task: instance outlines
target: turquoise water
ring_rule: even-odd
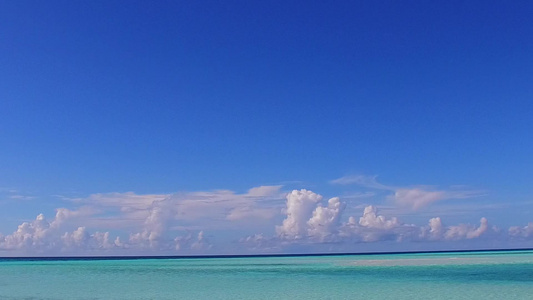
[[[533,299],[533,252],[529,251],[514,252],[494,252],[382,255],[330,256],[230,258],[180,259],[99,260],[39,261],[0,260],[0,299],[24,300],[45,299],[77,299],[81,300],[112,299],[363,299]]]

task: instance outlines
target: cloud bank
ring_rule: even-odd
[[[402,222],[390,208],[384,215],[376,205],[366,205],[346,215],[349,203],[338,197],[326,199],[321,195],[305,189],[282,192],[282,186],[259,186],[242,193],[225,190],[193,192],[188,193],[139,195],[134,193],[118,193],[94,194],[84,198],[67,199],[76,208],[57,208],[54,218],[48,219],[41,213],[35,219],[21,223],[15,231],[6,235],[0,234],[0,251],[5,255],[81,255],[188,254],[219,253],[221,248],[216,239],[223,239],[227,243],[234,243],[232,253],[263,252],[282,252],[295,245],[346,245],[362,243],[391,242],[448,242],[484,239],[533,240],[533,222],[523,226],[513,226],[504,232],[492,226],[486,218],[481,218],[478,224],[464,224],[446,225],[441,216],[431,217],[426,224],[419,225]],[[404,201],[414,208],[432,203],[446,197],[471,197],[466,191],[388,188],[400,208]],[[382,188],[373,178],[359,178],[343,179],[338,182],[356,182]],[[235,240],[228,241],[222,234],[234,232],[247,232]]]

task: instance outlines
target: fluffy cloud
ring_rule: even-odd
[[[80,227],[71,232],[62,231],[62,225],[67,221],[78,216],[82,216],[88,213],[88,209],[83,209],[74,211],[63,208],[57,209],[55,218],[51,221],[46,220],[43,214],[39,214],[36,219],[30,222],[23,222],[12,234],[0,237],[0,249],[11,250],[18,250],[27,253],[54,253],[69,252],[70,250],[79,249],[89,250],[108,249],[115,247],[116,243],[109,241],[109,232],[97,232],[91,235],[85,227]]]
[[[168,247],[168,241],[161,243],[166,232],[175,222],[199,223],[210,224],[210,226],[216,226],[224,223],[251,220],[255,222],[259,220],[267,220],[273,217],[276,210],[272,207],[265,207],[263,203],[281,199],[280,186],[261,186],[251,189],[245,194],[237,194],[231,191],[223,190],[211,192],[197,192],[176,194],[162,199],[155,200],[144,209],[144,221],[139,232],[130,234],[129,243],[145,248],[159,249]],[[198,248],[203,244],[199,239],[193,248]],[[136,216],[140,215],[138,210]]]
[[[420,236],[422,239],[435,240],[454,240],[471,239],[478,238],[489,231],[488,222],[486,218],[481,218],[479,226],[475,226],[470,224],[462,224],[451,226],[445,227],[439,217],[429,219],[429,225],[426,227],[422,227],[421,230]]]
[[[368,206],[364,208],[362,217],[360,217],[357,223],[355,217],[349,217],[348,222],[343,225],[341,231],[343,237],[351,240],[368,242],[372,242],[386,240],[396,240],[400,241],[413,234],[417,229],[414,225],[403,224],[395,217],[388,218],[382,215],[378,215],[376,207],[372,206]]]
[[[58,208],[55,216],[50,222],[41,214],[33,221],[21,223],[13,234],[0,235],[0,250],[12,250],[26,253],[86,253],[87,251],[128,249],[132,251],[183,249],[198,251],[209,250],[211,244],[205,239],[203,229],[198,229],[196,237],[178,236],[174,240],[172,230],[179,227],[181,231],[190,228],[214,228],[234,222],[249,222],[253,224],[260,220],[267,220],[273,217],[279,209],[283,195],[280,191],[281,186],[261,186],[250,189],[245,193],[240,194],[225,190],[209,192],[194,192],[169,195],[165,194],[138,195],[130,192],[122,193],[94,194],[86,198],[67,199],[79,208],[76,209]],[[124,242],[118,235],[112,238],[110,232],[100,230],[103,228],[117,230],[130,236]]]
[[[487,231],[488,227],[488,222],[486,218],[481,218],[479,227],[475,227],[471,225],[467,224],[462,224],[455,226],[450,226],[445,234],[445,238],[449,240],[452,239],[471,239],[479,237]]]
[[[281,225],[276,226],[277,238],[268,238],[263,235],[256,235],[241,239],[242,243],[256,247],[262,244],[271,247],[274,240],[280,245],[291,243],[344,242],[374,242],[387,240],[404,241],[408,240],[415,241],[438,241],[472,239],[481,237],[489,230],[487,218],[482,218],[478,227],[468,224],[462,224],[445,227],[442,222],[440,217],[430,218],[428,226],[419,226],[403,223],[395,217],[387,217],[383,215],[379,215],[376,207],[371,205],[365,207],[360,218],[350,216],[347,222],[342,223],[341,220],[345,205],[336,197],[328,200],[327,206],[322,206],[321,202],[324,197],[309,190],[295,190],[287,195],[286,208],[285,212],[286,216]]]
[[[311,191],[303,189],[299,191],[294,190],[286,196],[286,216],[281,226],[276,227],[276,231],[280,237],[288,239],[299,239],[307,236],[308,222],[309,219],[318,202],[322,200],[322,196]]]
[[[320,205],[316,207],[311,218],[307,221],[308,231],[309,236],[323,241],[328,239],[333,235],[337,234],[338,228],[339,223],[341,215],[345,207],[345,203],[341,203],[339,197],[335,197],[328,200],[328,206],[324,207]]]
[[[388,220],[383,216],[378,216],[376,208],[373,206],[368,206],[364,208],[363,216],[359,220],[359,224],[364,227],[371,228],[383,229],[387,230],[393,228],[398,227],[400,224],[397,219],[394,217]]]
[[[77,209],[57,208],[54,218],[48,220],[41,213],[32,221],[23,222],[12,234],[0,235],[0,250],[9,250],[20,255],[50,254],[60,255],[144,253],[185,254],[203,253],[215,249],[204,233],[220,232],[226,229],[243,231],[247,230],[252,234],[237,241],[255,253],[263,251],[282,252],[298,245],[325,244],[330,245],[385,241],[451,241],[476,239],[496,234],[495,228],[490,228],[487,219],[482,218],[479,225],[464,224],[445,226],[439,216],[432,218],[423,226],[403,223],[389,210],[380,213],[377,206],[368,205],[355,215],[342,217],[347,205],[338,196],[325,201],[323,196],[309,190],[294,190],[284,195],[280,191],[281,186],[260,186],[241,193],[224,190],[205,192],[182,193],[171,195],[138,195],[131,193],[96,194],[84,199],[71,199]],[[410,206],[414,203],[429,203],[450,195],[451,191],[429,193],[427,189],[417,188],[413,190],[395,190]],[[533,222],[524,227],[511,227],[508,231],[509,237],[522,239],[533,237]],[[260,221],[262,230],[269,226],[274,235],[256,234]],[[277,225],[265,221],[277,220]],[[458,199],[462,195],[454,194]]]
[[[45,218],[43,214],[39,214],[36,219],[30,222],[25,222],[18,226],[17,230],[10,235],[4,236],[2,241],[0,239],[0,247],[4,249],[20,249],[30,247],[39,247],[46,246],[45,243],[47,235],[49,234],[50,224]]]
[[[422,238],[426,238],[430,240],[437,240],[441,239],[444,233],[445,229],[443,225],[440,217],[430,218],[428,227],[424,228],[422,228],[421,236]]]
[[[211,249],[212,245],[207,240],[204,236],[204,232],[200,231],[195,237],[190,233],[184,236],[179,236],[174,239],[174,249],[178,251],[186,249],[194,250],[197,252],[199,252]]]
[[[516,238],[528,238],[533,237],[533,222],[529,222],[526,226],[523,227],[515,226],[510,227],[508,231],[510,236]]]

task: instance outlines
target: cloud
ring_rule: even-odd
[[[466,189],[466,186],[453,186],[446,190],[437,190],[427,186],[409,187],[397,187],[384,185],[376,181],[377,176],[353,175],[343,177],[330,181],[330,183],[335,184],[346,185],[353,184],[368,188],[393,192],[393,194],[388,196],[388,199],[393,201],[396,205],[409,207],[416,210],[435,202],[443,200],[456,199],[464,199],[476,197],[483,195],[484,193],[480,191]]]
[[[121,248],[125,245],[121,242],[119,237],[116,237],[114,241],[110,238],[110,232],[96,232],[92,234],[88,231],[86,227],[80,227],[69,234],[69,232],[64,233],[61,237],[63,244],[63,251],[75,251],[80,249],[87,250],[107,250],[117,248]]]
[[[354,184],[370,188],[382,190],[394,190],[395,188],[381,184],[377,182],[377,176],[355,175],[349,175],[330,181],[331,184],[344,185],[349,185]]]
[[[508,231],[509,235],[514,238],[529,238],[533,237],[533,222],[529,222],[526,226],[523,227],[515,226],[510,227]]]
[[[488,221],[485,217],[480,219],[480,225],[476,227],[476,226],[469,224],[461,224],[453,226],[445,227],[442,223],[440,217],[436,217],[429,220],[429,226],[421,228],[421,232],[420,236],[422,239],[435,240],[456,240],[471,239],[478,238],[485,234],[489,231]]]
[[[328,239],[331,236],[337,234],[340,218],[342,213],[345,208],[345,203],[341,203],[339,197],[335,197],[328,200],[328,206],[324,207],[320,205],[316,207],[311,218],[307,222],[308,230],[308,236],[319,239],[323,241]]]
[[[19,250],[24,252],[37,253],[58,253],[67,251],[75,248],[92,249],[103,249],[110,248],[109,236],[108,232],[103,233],[97,232],[91,235],[85,227],[81,227],[71,232],[62,231],[62,228],[66,221],[91,212],[85,208],[73,211],[65,208],[59,208],[56,212],[56,216],[52,221],[48,221],[43,214],[39,214],[32,222],[23,222],[12,234],[0,237],[0,249],[9,250]]]
[[[233,209],[226,215],[226,219],[232,221],[247,219],[251,219],[255,220],[259,219],[268,220],[272,218],[276,215],[277,211],[276,209],[266,208],[261,208],[241,207],[237,207]]]
[[[441,239],[444,234],[445,230],[440,217],[430,218],[428,229],[423,228],[421,234],[421,238],[426,238],[430,240],[437,240]]]
[[[322,196],[311,191],[303,189],[299,191],[294,190],[286,196],[286,217],[283,221],[282,225],[276,227],[276,231],[280,237],[288,239],[299,239],[305,237],[307,234],[307,223],[318,202],[322,200]]]
[[[55,217],[49,221],[41,214],[33,221],[22,223],[14,233],[0,236],[0,250],[32,251],[36,253],[53,252],[80,252],[98,250],[116,250],[120,249],[139,250],[163,250],[176,249],[175,228],[180,228],[181,231],[196,227],[197,237],[189,239],[182,238],[180,243],[190,240],[190,246],[177,248],[199,251],[210,249],[210,244],[204,236],[205,229],[220,230],[221,224],[244,222],[252,229],[259,220],[269,220],[279,213],[283,195],[280,191],[281,186],[258,186],[240,194],[226,190],[194,192],[174,194],[157,194],[139,195],[131,192],[119,193],[93,194],[86,198],[72,198],[68,201],[78,207],[75,209],[57,208]],[[120,230],[116,237],[112,238],[108,229]],[[119,237],[120,233],[127,236],[124,241]]]
[[[260,186],[241,193],[225,190],[164,194],[138,195],[134,193],[119,193],[95,194],[85,198],[71,199],[72,208],[57,208],[54,218],[48,219],[41,213],[33,220],[21,223],[11,234],[0,235],[0,249],[21,255],[52,254],[93,255],[126,254],[189,254],[221,251],[205,236],[220,238],[217,234],[227,229],[240,234],[245,231],[244,238],[233,240],[241,242],[235,251],[270,251],[274,252],[293,251],[299,246],[324,245],[349,245],[384,241],[409,242],[448,242],[493,237],[504,237],[505,233],[498,233],[490,227],[486,218],[481,218],[479,225],[463,224],[445,226],[441,215],[428,215],[429,221],[421,226],[402,222],[398,217],[398,212],[374,205],[356,206],[348,210],[344,198],[332,197],[327,200],[321,195],[306,189],[296,190],[283,194],[280,186]],[[470,197],[469,191],[463,191],[457,188],[443,191],[444,195],[426,187],[416,187],[419,191],[401,194],[407,206],[426,205],[444,197]],[[533,236],[533,223],[523,227],[510,227],[507,233],[511,238],[524,239]],[[232,232],[224,232],[223,239]]]
[[[401,206],[408,206],[417,209],[438,201],[450,199],[464,199],[482,196],[484,194],[480,191],[468,190],[429,190],[422,188],[413,188],[409,189],[405,188],[401,188],[396,190],[394,194],[390,198],[397,204]]]
[[[203,223],[204,227],[210,226],[215,227],[224,222],[240,222],[248,220],[258,221],[271,219],[277,212],[273,207],[263,207],[263,202],[280,200],[282,196],[279,191],[282,186],[261,186],[255,188],[251,188],[247,193],[239,194],[226,190],[221,190],[209,192],[200,192],[180,193],[169,196],[160,200],[155,200],[144,210],[146,216],[141,231],[130,234],[129,243],[145,248],[160,249],[161,247],[168,248],[168,242],[161,244],[161,240],[164,239],[165,232],[172,228],[176,222],[197,223]],[[196,242],[197,247],[202,244]]]
[[[445,239],[449,240],[452,239],[456,240],[457,239],[471,239],[479,237],[487,231],[488,227],[488,222],[486,218],[481,218],[479,227],[475,227],[471,225],[467,224],[462,224],[455,226],[450,226],[444,235]]]
[[[190,232],[184,236],[179,236],[174,239],[175,244],[174,249],[178,251],[183,250],[193,250],[197,252],[201,252],[212,248],[212,244],[204,237],[204,231],[199,231],[195,238]]]
[[[262,186],[256,187],[249,189],[247,195],[245,196],[252,197],[261,197],[270,196],[274,195],[279,194],[280,190],[282,187],[282,185],[277,185],[273,186]]]
[[[245,247],[249,250],[263,252],[270,252],[274,251],[278,252],[283,249],[283,243],[276,237],[267,237],[262,233],[258,233],[260,234],[255,234],[239,239],[239,243]]]
[[[446,199],[446,193],[443,191],[429,191],[423,190],[419,188],[414,188],[412,189],[397,189],[392,197],[391,197],[397,205],[409,206],[415,209],[425,206],[436,201]]]
[[[388,218],[382,215],[378,215],[376,207],[372,206],[368,206],[364,208],[362,217],[360,217],[357,223],[355,217],[349,217],[348,222],[343,225],[341,230],[343,237],[356,241],[373,242],[387,240],[402,240],[411,235],[418,229],[413,225],[402,224],[396,217]]]
[[[439,217],[430,218],[428,226],[417,226],[413,224],[407,224],[400,222],[396,216],[388,217],[378,214],[378,209],[371,205],[365,207],[360,218],[350,216],[347,222],[341,222],[342,214],[346,206],[338,197],[330,198],[326,207],[321,205],[322,196],[311,191],[303,189],[304,190],[294,190],[287,195],[286,208],[285,212],[286,216],[281,225],[275,227],[277,236],[272,238],[266,237],[262,234],[245,237],[241,242],[255,248],[264,245],[271,249],[276,242],[278,247],[289,244],[302,244],[332,242],[340,243],[345,242],[374,242],[390,240],[397,241],[439,241],[473,239],[480,237],[489,231],[487,218],[482,218],[478,227],[468,224],[462,224],[445,227]]]
[[[364,208],[363,216],[359,220],[359,225],[369,228],[386,229],[390,229],[399,226],[400,223],[398,222],[397,218],[394,217],[388,220],[383,216],[378,216],[376,208],[373,206],[368,206]]]

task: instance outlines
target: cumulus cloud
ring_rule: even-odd
[[[455,226],[450,226],[445,234],[445,238],[449,240],[450,239],[465,239],[463,238],[469,239],[476,238],[480,236],[486,232],[488,228],[488,222],[486,218],[481,218],[479,227],[475,227],[471,225],[467,224],[462,224]]]
[[[83,199],[73,199],[76,209],[58,208],[54,217],[48,220],[41,213],[33,220],[21,223],[13,233],[0,236],[0,250],[10,250],[14,253],[25,254],[53,254],[140,253],[191,254],[214,250],[214,245],[206,238],[205,231],[212,235],[213,231],[227,229],[245,231],[248,236],[239,240],[240,245],[257,252],[264,251],[283,252],[287,247],[327,243],[331,245],[388,241],[414,241],[418,242],[467,240],[487,237],[496,233],[485,218],[481,219],[479,225],[463,224],[446,226],[439,216],[429,219],[427,225],[418,226],[400,221],[396,212],[373,205],[353,207],[349,216],[344,216],[347,204],[340,197],[333,197],[326,201],[322,195],[306,189],[295,190],[283,195],[280,186],[260,186],[241,193],[225,190],[182,193],[170,195],[139,195],[132,193],[95,194]],[[401,199],[409,205],[425,205],[445,197],[469,197],[460,190],[438,191],[425,187],[410,189],[395,189]],[[522,239],[533,236],[533,223],[522,227],[511,227],[508,231],[509,236]],[[270,234],[257,234],[255,230],[259,228],[263,231],[269,225]],[[275,219],[277,224],[266,222]],[[262,221],[262,227],[256,227]]]
[[[513,226],[509,228],[508,232],[511,237],[518,238],[528,238],[533,237],[533,222],[529,222],[526,226],[522,227],[517,226]]]
[[[18,250],[39,253],[50,251],[55,252],[128,249],[133,250],[161,250],[176,249],[177,241],[171,238],[174,228],[185,230],[196,227],[198,234],[193,238],[182,237],[180,244],[190,240],[190,245],[184,248],[198,251],[210,249],[210,244],[204,236],[204,229],[218,229],[220,225],[235,222],[246,222],[251,228],[260,220],[267,220],[275,216],[279,212],[283,197],[279,186],[261,186],[253,188],[241,194],[225,190],[171,194],[160,194],[138,195],[132,192],[120,193],[93,194],[86,198],[76,198],[64,199],[79,207],[75,209],[57,208],[55,217],[49,221],[41,213],[35,220],[22,223],[14,233],[0,236],[0,250]],[[113,239],[109,231],[100,229],[111,229],[119,231]],[[128,236],[124,241],[117,235],[122,234]]]
[[[11,234],[0,237],[0,249],[9,250],[19,250],[24,252],[45,253],[59,253],[75,249],[108,249],[113,247],[113,243],[109,242],[109,232],[97,232],[91,235],[85,227],[80,227],[71,232],[62,231],[62,225],[71,218],[88,214],[90,210],[84,209],[74,211],[63,208],[58,208],[54,220],[48,221],[43,214],[39,214],[36,219],[30,222],[24,222],[18,226],[17,230]]]
[[[481,218],[479,226],[468,224],[462,224],[451,226],[445,227],[441,221],[440,217],[436,217],[429,220],[429,225],[421,228],[421,232],[420,236],[422,239],[435,240],[454,240],[471,239],[478,238],[489,231],[488,220],[485,218]]]
[[[160,244],[165,232],[172,228],[171,224],[181,221],[183,222],[208,223],[212,226],[226,222],[249,220],[267,220],[273,217],[276,211],[274,207],[264,207],[263,202],[268,202],[274,200],[279,200],[281,196],[279,191],[282,186],[262,186],[250,189],[247,193],[239,194],[226,190],[221,190],[210,192],[196,192],[175,194],[162,199],[155,200],[144,209],[145,215],[142,230],[136,233],[130,234],[129,243],[140,247],[157,249],[168,248],[168,244]],[[194,245],[198,249],[203,243],[199,239]],[[188,238],[182,237],[181,244]]]
[[[441,239],[444,234],[445,229],[443,225],[440,217],[436,217],[429,220],[429,224],[427,228],[422,228],[421,236],[422,238],[426,238],[430,240],[437,240]]]
[[[294,190],[286,196],[286,217],[283,221],[282,225],[276,227],[276,231],[280,237],[288,239],[299,239],[305,237],[307,234],[307,223],[318,202],[322,200],[322,196],[311,191],[303,189],[301,190]]]
[[[382,215],[378,215],[376,206],[365,206],[362,217],[360,217],[357,223],[355,217],[349,217],[348,222],[343,225],[341,231],[343,237],[357,241],[372,242],[386,240],[396,240],[400,241],[413,234],[417,229],[414,225],[403,224],[395,217],[388,218]]]
[[[30,222],[24,222],[18,226],[17,230],[11,234],[3,237],[3,240],[0,241],[0,247],[4,249],[21,249],[31,247],[37,247],[46,246],[46,238],[49,233],[50,224],[45,218],[43,214],[39,214],[36,219]]]
[[[376,208],[373,206],[368,206],[364,208],[363,216],[359,220],[359,224],[364,227],[370,228],[385,229],[390,229],[399,226],[399,222],[398,222],[397,218],[393,217],[393,218],[387,220],[384,216],[378,216]]]
[[[402,223],[396,216],[387,217],[378,213],[378,209],[371,205],[365,207],[360,218],[350,216],[346,222],[341,222],[342,214],[346,205],[337,197],[329,199],[326,207],[321,204],[322,196],[308,190],[294,190],[286,196],[286,216],[281,225],[276,226],[277,237],[269,238],[262,235],[254,235],[241,239],[242,243],[256,247],[263,245],[272,247],[273,241],[277,241],[278,245],[290,243],[298,243],[302,244],[326,242],[373,242],[389,240],[400,241],[437,241],[471,239],[478,238],[485,234],[489,230],[487,218],[482,218],[478,227],[468,224],[462,224],[445,227],[442,222],[440,217],[431,218],[427,226],[420,226]]]
[[[58,209],[55,218],[49,222],[41,213],[32,222],[23,222],[12,235],[0,235],[0,250],[13,250],[26,254],[34,254],[57,255],[61,253],[72,254],[84,254],[99,253],[97,251],[128,249],[133,251],[151,249],[166,250],[170,249],[171,244],[160,244],[160,235],[163,231],[160,221],[162,210],[158,208],[152,211],[146,222],[146,229],[141,232],[130,234],[129,240],[125,242],[118,236],[112,238],[110,232],[91,232],[88,228],[81,226],[72,231],[64,231],[63,223],[74,216],[82,215],[82,212],[63,209]],[[201,230],[195,238],[182,239],[181,244],[185,243],[193,250],[202,250],[211,249],[211,244],[204,238],[204,234]],[[174,249],[178,249],[177,244],[179,239],[175,241]]]
[[[212,245],[204,236],[204,232],[200,231],[195,237],[190,233],[184,236],[179,236],[174,239],[174,249],[178,251],[183,250],[194,250],[197,252],[199,252],[211,249]]]
[[[276,237],[267,237],[262,233],[252,235],[239,239],[239,243],[248,248],[248,250],[264,252],[267,251],[277,251],[279,252],[282,248],[282,242]]]
[[[328,206],[324,207],[320,205],[316,207],[311,218],[307,221],[308,231],[308,235],[311,237],[317,238],[320,240],[327,240],[331,236],[337,234],[339,222],[342,213],[345,207],[345,203],[341,203],[339,197],[335,197],[328,200]]]

